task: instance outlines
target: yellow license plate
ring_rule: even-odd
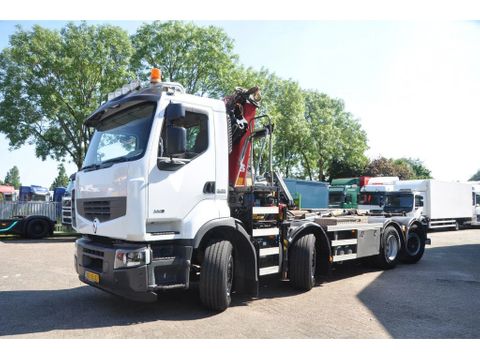
[[[99,283],[100,278],[99,274],[93,273],[94,272],[85,271],[85,278],[90,281],[94,283]]]

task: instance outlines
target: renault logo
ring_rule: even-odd
[[[98,218],[95,218],[93,221],[93,231],[95,235],[96,233],[98,228],[98,224],[99,222]]]

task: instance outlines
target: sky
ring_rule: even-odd
[[[369,149],[366,154],[372,159],[381,156],[397,158],[402,157],[418,158],[431,170],[434,179],[467,181],[480,167],[476,152],[480,127],[479,117],[480,97],[480,22],[443,20],[375,21],[358,20],[276,21],[215,21],[195,21],[200,25],[214,25],[223,28],[235,42],[235,50],[241,63],[259,70],[263,66],[281,77],[296,80],[304,89],[315,89],[344,100],[347,110],[359,119],[363,129],[367,132]],[[50,186],[57,174],[57,162],[52,160],[42,161],[36,158],[33,147],[27,145],[18,150],[9,151],[7,138],[0,134],[0,179],[4,178],[8,170],[14,165],[19,166],[22,183]],[[9,21],[0,21],[0,50],[8,45],[8,38],[15,30],[15,23],[28,29],[34,22],[49,28],[61,28],[66,21]],[[119,25],[132,34],[143,21],[111,21],[88,21],[95,24],[107,22]],[[72,163],[64,163],[68,174],[77,170]]]

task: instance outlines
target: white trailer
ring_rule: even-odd
[[[388,194],[384,208],[384,213],[402,213],[407,216],[412,216],[425,222],[430,229],[441,228],[453,228],[457,229],[461,226],[472,223],[472,185],[467,183],[451,182],[428,179],[429,180],[420,180],[398,181],[395,186],[396,191]]]

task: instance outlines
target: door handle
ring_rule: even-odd
[[[210,182],[206,182],[203,189],[203,193],[208,194],[215,194],[215,182],[213,181],[208,181]]]

